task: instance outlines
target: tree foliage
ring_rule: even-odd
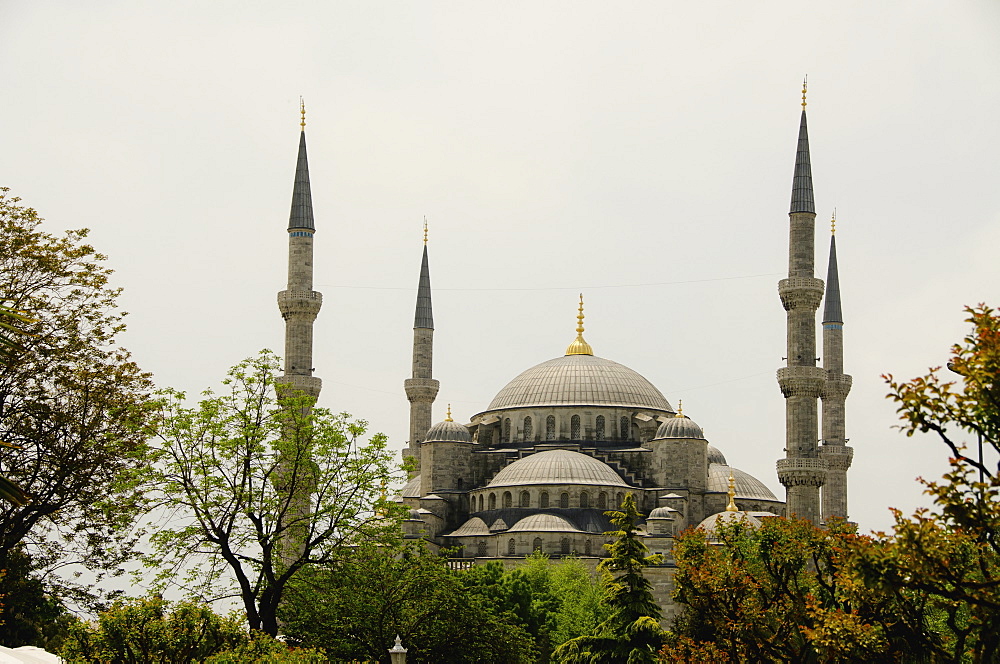
[[[659,625],[660,609],[653,596],[650,583],[643,574],[643,568],[661,562],[659,554],[650,555],[636,527],[640,516],[633,495],[628,493],[619,510],[607,512],[611,521],[619,529],[605,533],[615,539],[607,546],[610,556],[599,563],[599,569],[605,570],[614,576],[607,584],[605,603],[610,613],[591,635],[574,638],[561,645],[554,653],[555,660],[569,664],[585,663],[636,664],[655,661],[665,635]]]
[[[56,651],[65,637],[72,618],[63,605],[50,594],[34,568],[30,557],[21,546],[8,553],[6,567],[0,571],[0,643],[7,647],[34,646]]]
[[[36,563],[50,569],[78,562],[87,565],[97,577],[118,571],[135,541],[132,526],[141,498],[132,480],[146,465],[144,441],[138,425],[152,383],[115,339],[124,329],[124,313],[117,308],[118,289],[109,286],[110,271],[103,256],[86,243],[87,230],[69,231],[57,237],[42,230],[39,216],[0,187],[0,302],[27,317],[16,325],[24,334],[18,337],[18,347],[0,366],[0,440],[19,448],[0,447],[0,473],[32,496],[30,502],[19,504],[0,501],[0,565],[22,542],[27,544]]]
[[[284,391],[277,396],[273,379],[279,360],[267,350],[231,368],[220,395],[207,390],[196,407],[187,407],[184,394],[170,389],[160,393],[151,422],[154,465],[149,485],[155,505],[168,517],[151,539],[154,549],[146,562],[159,568],[159,583],[174,584],[207,601],[231,595],[241,600],[250,627],[275,636],[278,628],[276,611],[290,579],[306,567],[333,563],[345,545],[356,545],[393,536],[399,528],[391,507],[379,494],[379,488],[393,473],[393,461],[381,433],[362,443],[367,423],[314,407],[309,397]]]

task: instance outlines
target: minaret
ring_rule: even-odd
[[[278,307],[285,322],[284,373],[275,381],[280,386],[288,386],[317,399],[320,392],[322,381],[312,375],[313,323],[321,307],[322,297],[320,293],[313,290],[313,236],[315,232],[306,147],[304,103],[300,101],[301,128],[296,169],[288,228],[289,242],[287,289],[279,292],[277,297]]]
[[[835,236],[835,214],[831,224],[831,237],[823,322],[823,367],[826,372],[826,380],[822,396],[822,433],[823,443],[819,455],[827,462],[827,475],[822,490],[822,515],[824,522],[829,522],[831,518],[847,519],[847,471],[851,464],[854,449],[846,445],[845,402],[852,384],[852,377],[843,373],[843,324]]]
[[[824,484],[826,463],[819,455],[818,400],[823,391],[826,371],[816,365],[816,312],[824,293],[823,281],[814,277],[814,232],[815,214],[806,115],[806,86],[803,82],[802,109],[790,207],[789,276],[779,282],[779,294],[787,315],[787,338],[786,366],[778,370],[777,375],[782,393],[786,400],[786,457],[776,462],[779,479],[786,488],[787,514],[805,518],[817,524],[821,522],[820,487]]]
[[[412,377],[404,381],[405,392],[410,403],[410,436],[407,449],[403,450],[403,456],[413,458],[417,467],[411,472],[411,477],[420,473],[420,446],[431,426],[432,405],[439,390],[439,381],[432,378],[433,340],[433,322],[427,244],[427,225],[425,220],[424,227],[424,242],[416,305],[413,333],[412,368]]]

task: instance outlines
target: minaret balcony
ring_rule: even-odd
[[[785,487],[800,486],[806,486],[819,487],[823,485],[826,477],[828,465],[825,459],[813,458],[787,458],[777,460],[776,467],[779,480]]]
[[[852,463],[854,451],[852,447],[844,445],[835,445],[825,444],[819,448],[820,457],[826,462],[829,471],[846,472],[850,467]]]
[[[421,403],[432,403],[436,397],[439,390],[439,381],[435,379],[408,378],[404,382],[404,387],[407,397],[410,402]]]
[[[800,366],[778,368],[777,377],[780,388],[784,397],[803,396],[817,398],[822,395],[827,377],[826,370],[820,367]]]
[[[821,397],[827,399],[845,399],[849,393],[852,385],[852,376],[833,372],[827,374]]]
[[[314,317],[317,315],[322,305],[322,294],[318,292],[314,291],[282,290],[277,295],[277,301],[279,310],[286,319],[291,315],[302,314]]]
[[[791,277],[778,281],[778,291],[784,308],[787,312],[796,309],[804,309],[814,311],[818,308],[824,296],[825,288],[823,280],[810,277]]]

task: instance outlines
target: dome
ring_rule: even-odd
[[[421,475],[417,475],[409,480],[403,487],[400,492],[400,498],[417,498],[421,497]]]
[[[656,387],[638,373],[616,362],[591,355],[578,354],[560,357],[544,362],[526,370],[509,382],[496,396],[486,411],[515,408],[572,405],[597,405],[649,409],[673,412],[673,409]]]
[[[724,511],[709,516],[700,523],[698,527],[704,529],[710,536],[714,535],[716,528],[720,521],[726,523],[742,522],[754,529],[760,528],[762,522],[756,517],[746,512],[740,511],[732,512]]]
[[[449,534],[449,536],[481,536],[490,534],[490,529],[482,519],[478,517],[472,517],[456,530]]]
[[[715,464],[728,465],[723,453],[717,448],[709,444],[707,448],[707,460],[708,464]]]
[[[433,425],[428,431],[424,442],[433,441],[441,442],[443,441],[472,443],[472,440],[467,428],[460,424],[451,420],[446,420]]]
[[[774,501],[778,500],[766,485],[756,478],[741,470],[723,464],[711,463],[709,467],[707,486],[707,492],[727,492],[729,488],[729,475],[731,470],[735,480],[736,499],[757,500]]]
[[[507,532],[583,532],[566,519],[557,515],[544,513],[529,515],[519,521]]]
[[[618,474],[607,465],[597,459],[581,453],[567,450],[551,450],[532,454],[512,463],[501,469],[489,483],[487,488],[544,484],[562,484],[607,485],[622,487],[629,486]]]
[[[683,415],[678,414],[677,416],[669,418],[661,424],[656,433],[655,439],[666,438],[699,439],[704,439],[704,433],[700,426],[688,417]]]
[[[678,512],[676,509],[668,507],[657,507],[652,510],[647,518],[656,519],[656,518],[671,519],[671,520],[675,519]]]

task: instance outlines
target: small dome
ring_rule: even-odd
[[[478,517],[472,517],[448,536],[477,536],[490,534],[490,529],[482,519]]]
[[[568,450],[550,450],[529,455],[504,467],[488,484],[487,488],[544,484],[562,484],[607,485],[619,487],[628,487],[624,480],[606,464],[585,454]]]
[[[424,442],[464,442],[471,443],[472,440],[467,428],[460,424],[451,420],[446,420],[433,425],[428,431]]]
[[[729,476],[731,470],[735,480],[736,499],[751,500],[777,501],[777,499],[767,486],[758,479],[743,471],[727,465],[712,463],[709,467],[707,486],[707,492],[727,492],[729,488]]]
[[[400,492],[400,498],[419,498],[421,489],[421,479],[420,475],[417,475],[409,480],[403,487]]]
[[[507,532],[583,532],[566,519],[557,515],[544,513],[529,515],[519,521]]]
[[[717,448],[710,444],[707,446],[707,460],[708,464],[715,464],[728,465],[723,453]]]
[[[724,511],[709,516],[700,523],[698,527],[704,529],[709,536],[713,536],[719,523],[733,523],[742,522],[755,529],[760,528],[762,521],[749,513],[741,511],[732,512]]]
[[[486,412],[504,409],[549,406],[580,405],[640,408],[672,412],[672,408],[659,390],[637,372],[613,361],[587,354],[573,354],[549,360],[526,370],[509,382],[493,399]]]
[[[669,519],[675,519],[678,512],[678,510],[668,507],[657,507],[652,510],[647,518],[654,519],[658,518]]]
[[[656,439],[667,438],[695,439],[704,439],[704,433],[700,426],[688,417],[680,414],[669,418],[659,426],[655,437]]]

